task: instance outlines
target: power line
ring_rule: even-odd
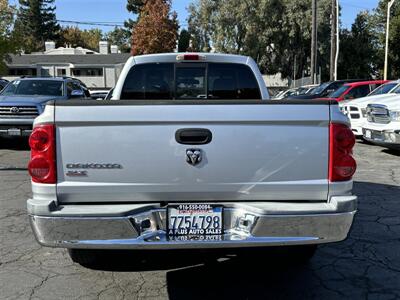
[[[82,21],[64,20],[57,20],[57,22],[67,24],[87,25],[101,26],[120,27],[124,26],[124,23],[122,22],[98,22]]]

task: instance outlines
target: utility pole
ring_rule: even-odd
[[[336,17],[336,0],[331,0],[331,38],[330,67],[330,79],[331,81],[335,80],[335,68],[336,48],[336,41],[337,43],[336,37],[337,33],[336,28],[337,28],[336,23],[337,18]]]
[[[391,8],[394,3],[395,0],[391,0],[388,4],[387,13],[386,35],[385,55],[384,70],[384,80],[387,80],[388,66],[388,61],[389,43],[389,38],[390,20],[390,12]]]
[[[314,84],[316,83],[317,63],[317,0],[312,0],[312,23],[311,54],[311,71],[312,83]]]
[[[336,0],[336,46],[335,65],[335,73],[334,80],[338,80],[338,71],[337,73],[338,66],[339,48],[339,39],[340,35],[339,24],[339,0]]]

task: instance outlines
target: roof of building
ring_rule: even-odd
[[[75,55],[94,54],[99,54],[98,52],[88,49],[80,47],[75,48],[67,47],[60,47],[58,48],[50,49],[44,52],[44,54],[49,55]]]
[[[41,64],[62,64],[85,65],[114,65],[118,64],[125,63],[132,54],[126,53],[119,53],[117,54],[110,54],[104,55],[100,54],[82,55],[42,55],[44,54],[36,55],[10,55],[10,61],[6,63],[9,66],[27,66]]]

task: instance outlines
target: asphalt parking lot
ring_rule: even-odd
[[[355,192],[359,197],[359,210],[349,238],[344,242],[321,246],[310,263],[306,266],[289,264],[275,259],[273,255],[222,255],[203,253],[179,253],[175,254],[160,252],[148,254],[133,252],[121,256],[111,255],[104,264],[89,269],[71,262],[65,250],[44,248],[36,243],[30,229],[26,215],[25,202],[30,194],[30,184],[26,169],[29,151],[25,140],[6,141],[2,140],[0,144],[0,299],[213,299],[345,299],[400,299],[400,153],[358,142],[354,151],[359,165],[355,180]]]

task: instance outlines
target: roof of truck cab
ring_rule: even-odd
[[[166,62],[191,62],[190,60],[178,60],[177,57],[184,55],[199,55],[200,57],[204,57],[204,59],[197,60],[192,62],[219,62],[234,63],[239,63],[246,64],[251,58],[247,56],[229,54],[215,53],[204,53],[198,52],[200,53],[177,52],[179,53],[170,53],[150,54],[135,56],[130,59],[136,63]]]

